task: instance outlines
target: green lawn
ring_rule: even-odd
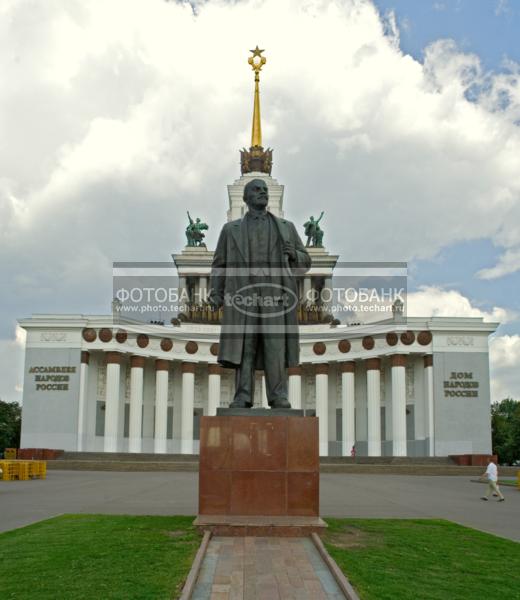
[[[199,545],[201,538],[192,526],[193,517],[150,517],[83,515],[66,515],[43,521],[27,527],[0,534],[0,597],[4,600],[169,600],[178,596]]]
[[[0,599],[6,600],[168,600],[178,597],[201,539],[191,524],[194,517],[149,517],[82,515],[65,515],[0,535]],[[327,519],[329,528],[323,537],[328,550],[359,592],[363,600],[483,599],[487,600],[520,598],[520,544],[445,521],[433,520],[389,520]]]
[[[499,479],[498,482],[499,486],[508,486],[517,487],[518,483],[517,479],[505,478],[507,479]],[[477,479],[473,479],[470,481],[477,483],[479,483],[483,485],[487,485],[487,482],[483,480]]]
[[[518,480],[516,479],[499,479],[498,484],[501,485],[512,486],[517,487],[518,485]]]
[[[363,600],[424,600],[428,599],[451,600],[483,599],[487,600],[520,598],[520,544],[446,521],[433,520],[327,519],[329,527],[323,538],[328,551],[348,577]]]

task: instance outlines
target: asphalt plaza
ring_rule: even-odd
[[[322,474],[320,478],[320,504],[322,516],[364,518],[441,518],[520,542],[520,490],[512,487],[501,487],[506,500],[503,504],[492,500],[486,503],[479,500],[485,489],[483,484],[472,483],[470,476],[421,476],[346,474]],[[72,513],[153,515],[195,515],[197,511],[198,472],[163,472],[57,471],[49,470],[45,480],[0,482],[0,532],[27,525],[59,514]]]

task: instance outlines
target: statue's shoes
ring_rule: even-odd
[[[234,401],[230,403],[229,408],[250,408],[252,407],[252,403]]]
[[[288,400],[280,400],[276,402],[271,404],[271,408],[274,409],[290,409],[291,405]]]

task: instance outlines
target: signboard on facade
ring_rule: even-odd
[[[70,376],[76,373],[76,366],[34,366],[29,368],[29,374],[34,375],[35,391],[69,391]]]

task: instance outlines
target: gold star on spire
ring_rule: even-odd
[[[257,45],[254,49],[250,51],[253,55],[248,58],[248,62],[251,66],[255,73],[255,82],[254,105],[252,132],[252,139],[251,146],[262,146],[261,124],[260,115],[259,82],[259,74],[263,66],[266,62],[266,58],[261,54],[265,51]]]
[[[248,58],[248,62],[251,66],[255,73],[255,81],[256,81],[259,73],[263,66],[266,62],[266,58],[261,55],[266,50],[260,49],[259,49],[258,44],[255,49],[249,51],[254,55]]]

